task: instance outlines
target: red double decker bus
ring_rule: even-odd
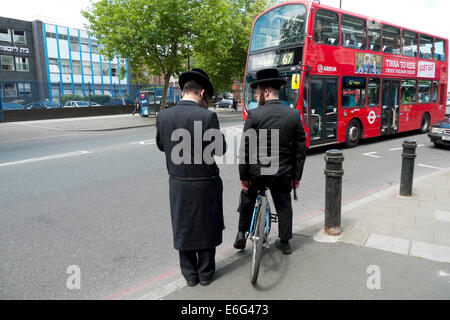
[[[244,120],[248,111],[257,107],[256,95],[250,84],[255,80],[257,71],[265,68],[276,67],[288,82],[280,91],[280,100],[289,107],[301,110],[303,124],[308,136],[307,147],[345,142],[350,147],[357,145],[360,139],[392,134],[413,130],[428,131],[431,125],[444,117],[448,79],[448,39],[404,28],[375,19],[323,5],[316,1],[290,1],[270,8],[257,17],[254,23],[248,53],[244,89]]]

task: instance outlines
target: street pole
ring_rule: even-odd
[[[91,108],[91,84],[89,81],[88,85],[89,89],[89,105]]]
[[[412,196],[413,181],[416,152],[417,144],[415,140],[411,139],[406,139],[403,144],[402,163],[401,175],[400,192],[400,196],[408,197]]]
[[[58,85],[59,93],[59,98],[60,106],[62,109],[62,104],[61,89],[61,82],[57,83],[60,85]]]
[[[326,167],[324,172],[326,176],[325,222],[324,231],[331,236],[339,236],[341,233],[341,214],[342,192],[342,177],[344,174],[343,166],[344,156],[342,152],[338,150],[331,150],[326,153],[325,159],[326,163]]]
[[[340,0],[340,9],[342,9],[342,0]]]

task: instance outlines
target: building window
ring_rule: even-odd
[[[117,65],[115,65],[111,64],[111,76],[113,77],[117,77],[118,75]]]
[[[31,87],[30,83],[18,83],[18,85],[19,97],[23,97],[25,96],[30,97],[31,95]]]
[[[392,26],[384,25],[383,26],[383,52],[386,53],[391,54],[400,55],[400,29]]]
[[[80,47],[78,42],[72,41],[70,43],[70,48],[72,51],[76,51],[78,52],[80,51]]]
[[[340,41],[339,40],[339,18],[337,13],[328,10],[320,9],[316,15],[314,33],[314,40],[316,43],[323,44],[338,46]]]
[[[2,28],[0,28],[0,41],[11,42],[11,36],[10,29]]]
[[[102,68],[103,76],[109,76],[109,71],[110,73],[109,67],[109,63],[102,63]]]
[[[446,41],[441,39],[436,38],[435,41],[435,57],[437,61],[445,61],[446,59],[445,53]]]
[[[80,61],[72,61],[72,69],[74,76],[75,74],[77,75],[81,75],[81,65]]]
[[[70,60],[64,59],[62,59],[61,62],[61,70],[62,74],[71,74],[70,64]]]
[[[401,104],[415,104],[416,102],[417,81],[418,80],[402,80],[401,89]]]
[[[49,59],[49,67],[50,73],[54,73],[59,74],[60,72],[59,66],[58,63],[58,59]]]
[[[87,62],[87,61],[83,63],[83,74],[86,76],[91,76],[92,74],[92,72],[90,66],[90,62]]]
[[[26,43],[25,31],[21,31],[13,30],[13,33],[14,43],[22,44],[26,44],[27,42]]]
[[[93,64],[93,72],[94,76],[101,76],[101,70],[100,63],[96,62],[95,62]]]
[[[18,71],[27,72],[29,71],[29,67],[28,58],[22,57],[15,57],[16,69]]]
[[[418,58],[418,35],[416,32],[412,32],[407,30],[403,30],[402,35],[402,46],[403,56]]]
[[[341,96],[342,107],[349,107],[366,106],[366,78],[360,77],[343,77],[342,80],[342,98]]]
[[[381,27],[379,22],[374,21],[370,21],[369,25],[368,25],[369,45],[369,49],[372,51],[379,52],[381,48]]]
[[[14,65],[14,60],[12,56],[6,56],[2,55],[1,57],[0,55],[0,60],[1,70],[12,71],[14,71],[15,70]]]
[[[4,83],[4,97],[6,98],[10,98],[17,97],[17,88],[16,83]]]
[[[420,58],[424,59],[433,60],[433,56],[432,52],[433,48],[433,38],[428,36],[422,35],[420,35]]]
[[[432,92],[432,81],[428,81],[422,80],[423,81],[419,81],[418,101],[418,103],[424,104],[422,103],[429,103],[431,102]]]
[[[366,22],[365,20],[346,15],[341,15],[341,28],[342,46],[348,48],[358,49],[365,50],[366,48],[367,37],[366,32]]]
[[[56,33],[48,32],[46,32],[46,36],[47,38],[56,39]]]
[[[60,40],[66,40],[67,41],[68,40],[68,36],[64,34],[58,34],[59,41]]]
[[[369,79],[368,90],[368,102],[369,106],[378,106],[380,103],[380,79],[378,78],[371,78]]]
[[[433,103],[437,103],[438,101],[439,82],[437,81],[433,81]]]

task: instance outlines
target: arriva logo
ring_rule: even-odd
[[[319,64],[317,67],[317,69],[319,73],[328,72],[337,72],[337,68],[336,67],[326,66],[324,67],[323,65]]]

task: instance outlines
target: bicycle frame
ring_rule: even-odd
[[[260,191],[257,197],[254,210],[253,212],[251,224],[248,236],[252,241],[253,239],[254,234],[255,230],[254,229],[255,221],[257,217],[257,213],[259,214],[258,210],[260,206],[262,197],[266,197],[267,198],[266,192],[264,191]],[[271,217],[270,209],[270,205],[267,206],[266,215],[266,226],[268,226],[268,228],[266,231],[266,236],[270,233],[271,221],[270,217]]]

